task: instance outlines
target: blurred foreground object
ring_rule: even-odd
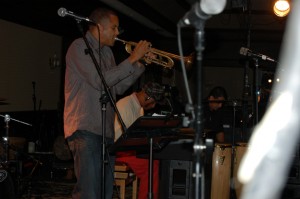
[[[300,17],[300,1],[294,1],[294,3],[291,14],[289,17],[281,51],[280,60],[277,68],[276,75],[281,80],[279,84],[275,85],[271,94],[273,100],[263,118],[254,130],[253,134],[250,140],[249,149],[242,161],[238,176],[241,182],[245,184],[242,195],[242,199],[279,199],[286,183],[290,167],[293,159],[292,156],[297,144],[299,141],[299,124],[300,105],[298,101],[300,98],[300,85],[299,81],[300,67],[300,62],[299,58],[300,54],[300,25],[298,21]]]

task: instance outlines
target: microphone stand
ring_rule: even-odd
[[[194,125],[195,127],[195,139],[193,149],[194,147],[195,163],[195,171],[194,175],[195,179],[195,199],[199,199],[202,193],[202,198],[204,198],[204,180],[203,175],[204,177],[204,171],[203,166],[201,168],[201,164],[203,165],[203,160],[200,158],[203,157],[203,150],[204,148],[202,138],[202,125],[203,121],[201,116],[202,114],[202,59],[202,52],[204,49],[203,45],[204,39],[204,24],[201,20],[196,27],[195,34],[195,42],[196,58],[197,70],[196,74],[197,78],[197,92],[196,90],[197,95],[196,120]],[[201,175],[202,177],[202,181],[200,181]],[[202,188],[202,192],[200,188],[200,186]]]
[[[102,82],[104,88],[104,92],[100,98],[102,114],[102,156],[102,165],[101,170],[102,168],[102,181],[101,188],[102,198],[105,198],[105,175],[106,171],[105,170],[105,166],[108,162],[106,159],[106,153],[107,155],[106,148],[106,138],[105,140],[106,132],[106,127],[105,123],[106,115],[106,106],[107,102],[110,102],[116,113],[124,132],[126,131],[126,127],[123,121],[114,101],[110,90],[103,75],[100,67],[93,53],[93,51],[85,35],[83,28],[80,23],[83,20],[76,19],[76,20],[79,30],[82,34],[83,39],[87,47],[87,51],[89,54],[93,62],[99,76]]]
[[[248,60],[244,68],[244,81],[242,99],[242,124],[241,129],[242,127],[240,134],[240,140],[244,142],[245,140],[244,133],[245,135],[248,126],[249,120],[248,100],[248,97],[251,96],[251,90],[248,79],[249,62]],[[251,114],[253,114],[252,111]]]
[[[234,178],[233,172],[234,174],[234,165],[236,158],[235,160],[236,144],[235,136],[236,134],[236,114],[237,108],[236,110],[237,103],[238,102],[234,100],[232,104],[233,106],[233,111],[232,132],[232,142],[231,155],[231,159],[230,176],[230,196],[231,198],[235,198],[236,194],[234,187],[235,187],[235,182],[233,176]]]
[[[253,95],[254,99],[254,112],[255,124],[254,124],[255,126],[258,122],[258,95],[259,97],[258,90],[259,90],[258,83],[259,83],[258,76],[258,66],[259,68],[258,60],[257,58],[253,58],[254,62],[255,60],[254,71],[254,79],[255,77],[254,82],[255,83],[254,90],[255,88],[254,92],[255,94]]]
[[[35,141],[35,136],[37,136],[38,137],[36,143],[38,148],[41,149],[41,134],[40,123],[40,119],[38,123],[37,121],[37,117],[36,100],[36,82],[34,81],[32,81],[33,93],[32,93],[33,109],[33,124],[34,138],[33,138]],[[37,126],[39,123],[39,129]]]
[[[194,198],[197,199],[204,198],[205,194],[205,178],[204,180],[205,173],[204,162],[205,156],[204,151],[205,149],[207,153],[213,145],[211,139],[207,139],[204,146],[202,138],[203,131],[202,108],[202,53],[204,49],[204,31],[205,19],[208,19],[210,16],[202,13],[201,8],[199,12],[200,5],[197,3],[195,3],[190,12],[187,13],[182,20],[178,23],[177,27],[181,27],[184,25],[193,25],[195,29],[194,42],[195,40],[194,46],[195,45],[197,70],[196,73],[197,80],[196,89],[196,99],[197,101],[195,115],[192,114],[194,120],[193,124],[195,131],[195,138],[193,147],[194,151],[194,168],[193,176],[195,179],[195,187]],[[189,98],[188,88],[186,88],[189,100],[189,106],[193,105],[190,96]],[[192,110],[191,106],[185,108]]]
[[[6,143],[5,144],[5,162],[7,163],[9,159],[9,123],[11,119],[9,115],[7,113],[4,117],[4,120],[6,124],[5,129],[6,129],[6,133],[5,135],[6,137],[4,139]]]
[[[109,101],[109,100],[108,96],[106,92],[103,92],[100,98],[102,114],[102,156],[101,154],[102,160],[102,170],[101,168],[102,176],[102,196],[101,198],[105,198],[105,181],[106,183],[105,174],[106,173],[105,164],[106,164],[110,161],[106,160],[106,138],[105,140],[106,124],[106,106]]]

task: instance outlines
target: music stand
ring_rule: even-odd
[[[117,151],[135,150],[139,150],[144,149],[145,146],[149,145],[149,151],[148,184],[148,198],[151,199],[153,195],[152,186],[153,178],[152,174],[153,170],[153,150],[157,150],[160,149],[173,139],[178,139],[179,133],[178,128],[181,127],[182,122],[182,118],[176,117],[154,116],[142,116],[135,121],[127,130],[126,132],[122,134],[115,144],[110,147],[110,150],[113,154]]]

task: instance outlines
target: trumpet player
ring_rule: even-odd
[[[86,51],[87,47],[82,37],[72,42],[68,49],[66,56],[65,86],[64,93],[65,100],[64,113],[64,132],[74,159],[74,170],[77,181],[73,190],[72,195],[73,199],[85,198],[94,199],[100,199],[105,191],[105,199],[112,198],[113,190],[113,177],[111,168],[114,168],[114,157],[105,158],[110,161],[110,165],[106,164],[106,175],[102,176],[101,169],[103,164],[101,159],[102,149],[102,136],[105,136],[107,145],[114,142],[114,111],[111,103],[107,103],[105,119],[105,130],[102,129],[102,116],[100,98],[104,88],[102,82],[90,55]],[[110,47],[114,45],[115,39],[119,34],[119,20],[116,13],[106,8],[97,8],[91,14],[89,18],[97,24],[95,25],[90,25],[85,35],[90,45],[114,99],[116,98],[116,94],[123,94],[141,75],[146,68],[138,61],[149,53],[151,44],[146,41],[139,41],[131,54],[122,62],[118,66],[115,62],[114,56]],[[101,191],[103,177],[105,177],[105,189]],[[110,154],[106,153],[107,157]]]

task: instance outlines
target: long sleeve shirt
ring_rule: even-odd
[[[99,135],[103,135],[102,128],[102,115],[100,98],[104,90],[103,84],[90,55],[87,52],[87,47],[82,37],[74,41],[70,46],[67,52],[66,57],[65,88],[64,127],[65,138],[69,137],[77,130],[85,130]],[[98,42],[90,32],[86,32],[86,37],[91,47],[97,61],[101,69],[102,73],[115,101],[116,94],[123,94],[138,78],[145,70],[144,66],[138,63],[132,64],[126,59],[118,65],[116,65],[112,50],[107,46],[102,47],[99,53]],[[111,103],[107,103],[105,114],[105,137],[114,138],[114,111]],[[100,56],[101,62],[98,60]]]

